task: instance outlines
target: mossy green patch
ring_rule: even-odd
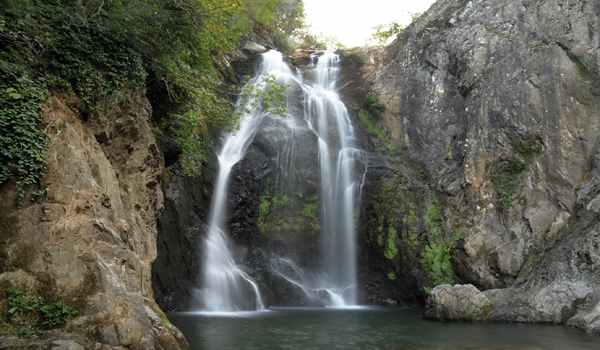
[[[452,255],[453,245],[448,242],[430,242],[425,248],[422,257],[422,264],[428,276],[430,284],[433,287],[442,284],[453,284],[455,281],[455,275],[452,264]]]
[[[440,284],[452,284],[456,282],[456,277],[452,262],[452,256],[456,243],[462,234],[461,231],[447,232],[444,225],[445,220],[443,208],[440,200],[436,195],[432,199],[425,216],[425,222],[429,235],[429,242],[425,246],[421,256],[421,263],[426,274],[428,280],[425,287],[426,291]]]
[[[496,191],[500,208],[507,210],[511,208],[513,203],[514,195],[520,184],[522,176],[527,171],[527,164],[522,160],[515,158],[499,161],[492,167],[492,182]]]
[[[394,226],[390,226],[388,230],[386,244],[384,248],[384,255],[387,259],[392,260],[398,255],[398,251],[397,242],[398,236],[396,228]]]
[[[301,195],[291,194],[272,194],[269,192],[260,196],[259,208],[258,225],[262,234],[298,233],[303,232],[308,234],[320,231],[319,216],[319,201],[317,196],[306,197]]]
[[[377,142],[376,146],[381,152],[388,153],[392,153],[396,150],[385,130],[378,126],[376,121],[373,117],[373,114],[364,109],[360,109],[358,113],[358,117],[360,122],[367,131],[369,135],[375,138]]]
[[[395,281],[397,280],[397,276],[395,272],[392,271],[387,273],[387,278],[391,281]]]
[[[434,198],[431,203],[427,210],[425,219],[426,227],[430,234],[433,239],[439,239],[442,237],[443,227],[444,220],[443,219],[441,206],[438,199]]]

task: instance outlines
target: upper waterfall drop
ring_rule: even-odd
[[[203,308],[209,311],[226,312],[264,309],[264,305],[259,288],[255,281],[237,265],[231,252],[230,243],[225,230],[226,202],[230,177],[233,167],[243,158],[257,131],[268,112],[263,110],[256,102],[257,94],[253,94],[246,99],[238,102],[237,111],[241,114],[239,130],[229,134],[225,137],[223,146],[217,157],[219,164],[219,171],[211,205],[208,235],[204,242],[204,261],[201,279],[204,287],[201,296]],[[248,84],[252,84],[258,91],[266,89],[269,77],[274,77],[280,83],[287,84],[294,78],[291,70],[284,61],[281,53],[272,50],[263,54],[261,65],[256,75]]]

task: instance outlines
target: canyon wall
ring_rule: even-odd
[[[566,323],[599,332],[598,316],[600,252],[598,238],[598,148],[600,120],[600,3],[596,1],[484,1],[440,0],[412,24],[385,51],[347,52],[361,63],[350,72],[348,95],[361,88],[355,81],[366,80],[362,94],[370,98],[358,104],[358,113],[367,113],[364,118],[374,144],[378,144],[386,161],[383,173],[373,175],[371,194],[376,197],[371,209],[367,206],[363,237],[373,256],[385,256],[390,278],[406,289],[408,283],[425,298],[432,294],[431,317],[471,318],[451,312],[463,299],[443,288],[430,289],[439,284],[470,283],[482,290],[490,302],[481,319]]]

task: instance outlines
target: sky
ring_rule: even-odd
[[[361,46],[367,43],[377,25],[398,22],[406,25],[410,23],[412,14],[425,12],[436,0],[303,0],[308,24],[311,26],[311,31],[316,34],[335,38],[347,47]]]

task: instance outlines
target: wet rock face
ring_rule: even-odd
[[[301,305],[304,297],[302,293],[273,273],[272,264],[277,257],[288,257],[300,266],[312,268],[318,262],[320,237],[319,212],[319,173],[317,139],[301,119],[273,116],[265,119],[245,157],[234,169],[230,186],[229,205],[230,210],[229,233],[236,245],[235,257],[258,282],[268,303],[278,305]]]
[[[441,0],[415,22],[389,47],[371,79],[369,93],[374,94],[385,107],[378,124],[402,153],[422,165],[427,174],[426,186],[440,197],[445,231],[460,232],[452,250],[452,265],[458,279],[483,289],[509,288],[488,296],[495,306],[492,318],[511,320],[566,322],[586,328],[593,323],[599,285],[596,277],[589,272],[599,268],[594,256],[597,219],[585,219],[596,207],[593,196],[596,187],[598,139],[600,124],[600,7],[597,2],[577,1]],[[523,296],[521,305],[496,304],[508,296]],[[425,226],[426,241],[432,242],[431,229]]]
[[[47,189],[47,199],[40,204],[30,203],[19,209],[14,206],[14,188],[7,184],[1,188],[0,219],[0,250],[3,262],[0,266],[0,281],[44,296],[49,300],[60,299],[79,310],[79,316],[67,325],[66,332],[74,334],[58,340],[70,348],[93,347],[107,348],[126,346],[132,349],[178,349],[187,347],[184,337],[166,319],[154,301],[151,280],[151,264],[156,256],[156,213],[163,205],[163,194],[159,184],[162,167],[162,159],[150,125],[150,105],[141,93],[130,93],[127,104],[111,108],[89,122],[81,121],[77,107],[78,101],[69,96],[51,96],[42,111],[49,138],[48,170],[43,182]]]
[[[161,178],[161,182],[164,195],[164,208],[159,212],[158,221],[157,250],[159,254],[153,265],[152,276],[155,298],[163,310],[186,309],[193,301],[193,292],[199,282],[202,260],[202,240],[206,231],[213,185],[212,175],[217,172],[209,167],[198,177],[185,177],[177,163],[165,170]]]

